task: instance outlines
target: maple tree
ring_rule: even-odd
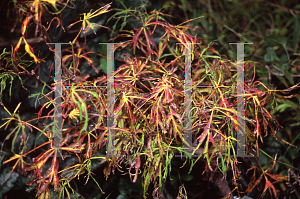
[[[91,177],[102,191],[91,168],[91,161],[98,159],[108,163],[103,173],[107,179],[117,169],[122,172],[126,171],[134,183],[141,174],[145,197],[150,184],[154,184],[153,198],[162,196],[161,189],[171,170],[171,160],[177,154],[198,154],[198,159],[187,158],[191,163],[191,170],[198,160],[205,161],[205,172],[212,174],[216,172],[222,173],[222,178],[226,176],[229,169],[233,172],[233,183],[238,191],[239,171],[237,165],[237,157],[229,156],[235,153],[235,125],[237,125],[236,96],[235,88],[237,68],[236,63],[219,54],[211,42],[208,46],[203,45],[196,35],[187,34],[188,24],[172,25],[165,19],[167,15],[157,11],[148,12],[131,9],[116,11],[109,20],[133,17],[141,26],[135,30],[119,32],[111,41],[123,41],[115,45],[114,51],[130,48],[134,54],[124,53],[122,63],[114,73],[115,101],[115,134],[114,157],[103,156],[100,151],[106,147],[107,137],[107,93],[107,75],[90,80],[88,75],[83,77],[79,66],[85,61],[97,73],[99,72],[90,54],[106,57],[90,50],[86,51],[86,47],[83,42],[78,41],[79,35],[100,26],[109,30],[111,29],[88,20],[108,12],[111,5],[107,4],[95,11],[83,14],[83,18],[69,25],[68,29],[82,21],[80,30],[71,43],[71,49],[64,49],[62,58],[63,84],[68,85],[63,87],[61,107],[63,122],[67,127],[62,130],[63,141],[59,144],[63,154],[76,158],[75,163],[62,168],[62,160],[53,140],[54,135],[51,129],[55,124],[53,120],[54,106],[54,88],[46,85],[51,88],[49,93],[41,95],[47,100],[40,108],[35,119],[23,121],[17,111],[21,104],[20,102],[12,114],[2,103],[1,105],[10,116],[0,128],[6,129],[12,121],[17,121],[17,127],[6,136],[5,141],[13,137],[11,151],[14,155],[2,163],[6,164],[14,162],[10,174],[19,167],[26,172],[31,180],[28,184],[36,187],[36,197],[41,198],[51,198],[51,186],[58,197],[69,197],[76,192],[69,182],[84,175],[87,183]],[[246,151],[254,157],[259,154],[259,144],[268,132],[290,145],[276,134],[281,126],[265,107],[269,103],[275,98],[289,98],[295,95],[285,95],[300,85],[295,85],[285,90],[272,90],[262,83],[254,80],[251,70],[259,63],[247,61],[245,65],[246,132],[245,130]],[[25,45],[25,50],[37,65],[44,59],[38,57],[31,46],[26,41],[26,34],[30,21],[34,19],[37,29],[47,35],[41,20],[44,4],[51,5],[55,10],[60,1],[36,0],[28,4],[29,11],[22,24],[21,37],[14,49],[12,59],[7,59],[8,64],[5,68],[13,75],[20,75],[22,70],[28,75],[41,81],[36,74],[28,71],[18,54],[22,41]],[[184,90],[185,55],[187,43],[191,43],[192,65],[192,107],[193,129],[196,144],[190,153],[184,149]],[[277,162],[275,156],[272,167],[265,169],[252,165],[249,170],[261,170],[261,175],[257,178],[255,172],[246,192],[250,192],[264,179],[263,195],[269,190],[270,195],[277,196],[276,189],[273,184],[278,181],[287,180],[286,176],[269,173]],[[30,133],[26,133],[25,128],[37,131],[48,140],[28,151],[26,146]],[[13,149],[19,134],[22,134],[18,153]],[[154,34],[158,31],[163,32],[158,42],[154,40]],[[40,123],[41,119],[52,120],[48,123]],[[231,191],[222,196],[232,197]],[[27,156],[32,157],[32,161],[26,161]],[[266,90],[257,89],[261,84]],[[46,116],[43,111],[50,108]],[[93,85],[90,89],[80,88]],[[51,162],[50,166],[46,167],[46,162]],[[13,68],[15,63],[19,68]],[[31,124],[35,120],[37,125]],[[125,164],[126,168],[119,166]],[[229,88],[223,87],[230,84]],[[52,43],[46,39],[47,43]],[[49,49],[53,50],[49,44]]]

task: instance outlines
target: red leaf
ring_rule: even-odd
[[[276,190],[272,183],[268,180],[266,178],[266,181],[265,188],[264,188],[262,196],[264,196],[265,193],[268,188],[271,196],[272,198],[272,191],[274,195],[277,199],[277,195]]]
[[[220,102],[220,106],[221,108],[224,104],[226,108],[229,107],[229,103],[228,102],[223,96],[221,92],[220,91],[220,95],[221,101]]]
[[[212,122],[212,118],[211,116],[206,126],[205,125],[205,129],[203,133],[197,138],[199,141],[198,147],[199,146],[203,143],[203,142],[207,135],[208,135],[210,126]]]
[[[136,181],[138,176],[138,172],[141,164],[141,162],[139,154],[137,154],[136,162],[135,166],[135,170],[136,170],[135,176],[133,180],[134,184]]]

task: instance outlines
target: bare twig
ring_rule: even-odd
[[[44,42],[44,38],[42,37],[34,37],[36,38],[32,38],[26,39],[26,41],[29,45],[36,44]],[[9,47],[11,45],[15,46],[19,41],[20,40],[13,40],[15,41],[1,42],[0,43],[0,48],[7,47]],[[25,44],[24,40],[22,40],[21,45],[24,45]]]

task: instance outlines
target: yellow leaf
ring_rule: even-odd
[[[21,104],[21,101],[17,106],[14,111],[15,114],[17,110],[20,106]]]
[[[72,110],[69,115],[70,119],[73,119],[77,117],[78,115],[79,117],[79,113],[80,113],[78,109],[79,108],[76,108]]]
[[[43,0],[41,1],[47,2],[53,5],[54,7],[55,5],[57,0]]]
[[[37,63],[41,62],[39,61],[41,60],[34,55],[32,47],[27,43],[26,39],[24,39],[25,45],[25,49],[28,54],[33,58],[34,58],[35,62]]]
[[[12,115],[9,111],[5,106],[3,106],[4,108],[7,112],[7,114],[8,112],[11,117]]]

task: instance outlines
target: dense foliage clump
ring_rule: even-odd
[[[128,174],[132,182],[142,184],[144,198],[150,186],[154,199],[163,196],[163,187],[172,171],[172,163],[177,155],[187,156],[182,163],[189,166],[191,172],[199,160],[204,163],[203,170],[209,177],[209,182],[215,182],[224,197],[232,197],[233,190],[241,194],[240,184],[241,172],[238,166],[236,130],[238,123],[236,105],[237,107],[237,63],[225,55],[221,55],[213,46],[214,42],[205,45],[196,35],[188,33],[193,29],[189,26],[193,19],[178,25],[173,25],[167,20],[169,16],[158,10],[147,11],[145,6],[134,9],[128,8],[111,10],[111,4],[102,5],[98,8],[82,14],[81,18],[74,22],[65,19],[71,9],[78,9],[79,3],[73,5],[56,1],[42,0],[25,4],[20,1],[15,1],[15,8],[20,13],[21,29],[21,36],[12,51],[1,53],[1,87],[0,98],[2,102],[5,90],[9,90],[9,97],[14,98],[15,93],[11,93],[13,82],[20,81],[20,88],[29,92],[23,82],[31,81],[29,104],[33,104],[31,111],[35,111],[35,116],[22,116],[19,111],[24,107],[21,98],[11,111],[3,101],[1,105],[5,111],[4,123],[0,127],[6,134],[3,139],[1,161],[5,164],[11,164],[10,172],[5,168],[0,177],[8,191],[19,175],[27,177],[31,181],[25,182],[29,189],[36,188],[36,197],[41,198],[63,197],[74,198],[80,196],[76,182],[82,180],[86,183],[93,180],[100,190],[105,194],[95,178],[99,175],[104,175],[107,181],[116,172]],[[270,171],[276,167],[277,155],[271,165],[263,166],[259,163],[259,152],[263,137],[268,135],[295,147],[277,135],[281,126],[267,108],[278,100],[296,96],[288,92],[297,89],[298,84],[281,90],[271,88],[261,81],[255,79],[256,69],[260,64],[254,61],[246,61],[244,65],[245,75],[245,127],[246,154],[251,155],[257,165],[248,165],[248,171],[254,170],[246,191],[250,193],[263,182],[262,196],[267,194],[277,197],[277,191],[273,183],[288,180],[288,175],[275,174]],[[54,142],[55,114],[56,108],[54,70],[55,49],[53,42],[69,42],[69,45],[62,45],[62,100],[60,106],[62,110],[62,138],[58,148]],[[114,79],[114,126],[113,143],[109,141],[108,124],[107,58],[110,52],[106,50],[105,44],[99,44],[97,48],[90,43],[104,43],[110,34],[114,43],[115,64]],[[191,77],[192,81],[191,110],[193,144],[185,148],[186,141],[184,136],[185,120],[185,81],[187,57],[191,59]],[[31,33],[40,38],[39,44],[33,49],[34,43],[28,37]],[[186,197],[185,188],[182,184],[177,197]],[[106,145],[113,148],[113,156],[106,156]],[[231,189],[227,182],[229,171],[235,188]],[[104,173],[94,173],[100,167]],[[268,41],[278,39],[270,36]],[[102,36],[99,28],[105,32]],[[196,159],[188,155],[197,155]]]

